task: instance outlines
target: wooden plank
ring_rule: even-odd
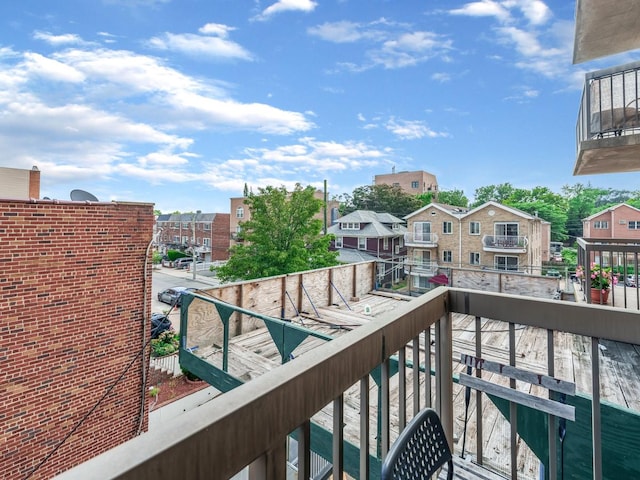
[[[539,374],[518,368],[469,355],[462,353],[460,362],[465,365],[473,368],[480,369],[503,375],[509,378],[522,381],[527,382],[533,385],[539,385],[551,390],[571,395],[575,395],[575,383],[569,382],[545,375]]]
[[[575,421],[575,407],[564,404],[548,399],[534,396],[520,391],[505,387],[468,375],[461,373],[459,379],[461,384],[507,400],[545,412],[568,420]]]

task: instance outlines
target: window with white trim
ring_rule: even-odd
[[[443,263],[451,263],[452,261],[452,251],[448,250],[444,250],[446,251],[443,251]]]
[[[475,221],[471,221],[469,224],[469,234],[472,235],[480,235],[480,222]]]
[[[343,248],[343,237],[341,236],[337,236],[335,239],[335,247],[338,248]]]
[[[607,229],[609,228],[608,221],[594,221],[593,229]]]
[[[184,229],[189,228],[190,224],[189,226],[189,222],[182,222],[182,228]]]
[[[443,233],[446,234],[451,234],[452,232],[452,222],[450,221],[444,221],[443,224]]]
[[[211,239],[209,238],[205,237],[201,240],[203,240],[203,246],[210,247],[211,245]]]
[[[180,238],[180,237],[176,235],[174,236],[173,237],[173,242],[177,244],[178,242],[179,244]]]
[[[189,237],[187,236],[183,236],[182,238],[182,242],[183,244],[187,244],[189,241]]]
[[[412,181],[411,184],[411,188],[415,189],[419,188],[419,182],[417,181]]]
[[[478,252],[470,252],[469,257],[469,264],[472,265],[480,265],[480,253]]]
[[[518,271],[518,261],[519,261],[518,257],[512,256],[502,256],[496,255],[494,258],[494,268],[498,270],[514,271]]]
[[[236,212],[236,218],[244,218],[244,208],[242,207],[237,207]]]
[[[367,239],[364,237],[359,237],[358,240],[358,249],[361,250],[365,250],[366,248]]]
[[[383,248],[385,251],[389,249],[389,241],[388,237],[385,237],[383,240]]]
[[[211,229],[211,224],[209,223],[203,223],[203,230],[208,231],[212,230]]]
[[[345,223],[340,223],[340,229],[343,230],[360,230],[360,223],[358,222],[343,222]]]
[[[640,230],[640,221],[635,221],[629,220],[628,222],[627,220],[628,229],[633,230]]]

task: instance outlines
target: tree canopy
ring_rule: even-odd
[[[344,198],[340,208],[340,214],[345,215],[357,210],[368,210],[383,213],[388,213],[397,217],[401,218],[418,209],[423,206],[422,202],[414,195],[406,193],[398,186],[394,186],[383,184],[379,185],[368,185],[356,188],[352,195],[344,194]]]
[[[273,276],[336,265],[338,252],[328,250],[332,236],[321,234],[323,222],[314,217],[321,209],[323,201],[314,197],[315,189],[310,186],[304,188],[298,184],[291,193],[283,187],[278,188],[269,186],[259,189],[258,194],[249,193],[245,201],[250,213],[250,219],[240,223],[240,235],[242,242],[231,247],[229,259],[226,264],[218,269],[217,274],[222,281],[245,280]]]

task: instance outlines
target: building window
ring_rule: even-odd
[[[608,221],[594,221],[594,229],[608,229]]]
[[[444,250],[446,251],[443,251],[443,263],[451,263],[452,261],[452,251],[448,250]]]
[[[210,238],[203,237],[203,246],[209,247],[211,246],[211,242]]]
[[[208,231],[212,230],[211,229],[211,224],[209,223],[204,223],[203,226],[203,230]]]
[[[469,225],[469,234],[472,235],[480,235],[480,222],[475,221],[471,221]]]
[[[189,228],[190,224],[189,226],[189,222],[182,222],[182,228],[185,229]]]
[[[402,237],[399,238],[399,242],[398,246],[399,248],[403,248],[404,246],[404,238]]]
[[[187,236],[183,236],[182,239],[182,243],[184,244],[188,244],[189,240],[189,237]]]
[[[236,218],[244,218],[244,208],[242,207],[237,207],[236,212]]]
[[[364,237],[359,237],[358,240],[358,249],[363,250],[367,249],[366,248],[366,240],[368,240]]]
[[[411,188],[415,189],[419,188],[419,182],[417,181],[412,181],[411,184]]]
[[[633,230],[640,230],[640,221],[633,221],[629,220],[627,223],[628,225],[628,229]]]
[[[180,237],[176,235],[174,236],[173,237],[173,242],[176,244],[178,244],[180,240]]]
[[[383,240],[383,248],[385,251],[389,249],[389,241],[388,237],[385,237]]]
[[[419,242],[431,242],[431,222],[415,222],[413,226],[414,234],[414,241]]]
[[[500,270],[514,271],[518,271],[518,257],[508,256],[500,256],[496,255],[494,261],[494,265],[495,269]]]
[[[400,252],[400,245],[395,245],[395,253],[397,256]]]
[[[446,234],[451,234],[452,232],[452,222],[450,221],[447,221],[443,222],[443,233]]]
[[[470,252],[469,260],[469,264],[472,265],[480,265],[480,253],[478,252]]]
[[[339,236],[335,238],[335,247],[338,248],[343,248],[343,237]]]
[[[180,227],[180,223],[178,222],[174,222],[173,226],[174,228],[178,228]]]
[[[340,229],[343,230],[360,230],[360,223],[356,222],[346,222],[340,224]]]
[[[395,182],[391,185],[394,187],[400,187],[400,183],[396,182]]]

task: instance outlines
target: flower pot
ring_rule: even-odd
[[[609,288],[603,291],[599,289],[593,289],[593,287],[590,291],[591,301],[592,304],[607,304],[609,293]]]

